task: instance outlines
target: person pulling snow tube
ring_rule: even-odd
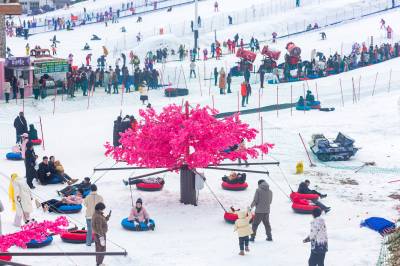
[[[31,141],[33,145],[41,145],[42,144],[42,140],[40,139],[32,139]]]
[[[224,219],[227,223],[234,224],[235,222],[238,218],[238,214],[233,212],[225,212],[224,215]],[[254,214],[252,214],[252,218],[250,222],[254,219]]]
[[[77,204],[66,204],[57,208],[53,208],[53,211],[57,213],[69,214],[78,213],[82,210],[82,206],[81,204],[75,205]]]
[[[11,160],[16,161],[23,160],[22,155],[20,152],[10,152],[6,154],[6,158],[7,160]]]
[[[143,222],[138,223],[138,222],[133,221],[129,221],[128,218],[124,218],[121,222],[122,227],[127,230],[134,231],[145,231],[154,230],[155,226],[155,224],[154,220],[150,219],[147,221],[149,221],[147,224]]]
[[[87,231],[85,230],[74,230],[72,231],[66,232],[62,234],[61,233],[61,238],[64,242],[68,243],[77,244],[82,244],[86,243],[86,237]],[[92,236],[92,239],[94,239],[94,233]]]
[[[36,248],[41,248],[47,246],[51,244],[53,240],[53,238],[52,236],[48,236],[45,240],[41,241],[32,240],[26,244],[27,248],[31,249]]]
[[[232,184],[227,182],[222,182],[221,186],[222,186],[223,189],[233,191],[239,191],[246,190],[248,186],[247,182],[241,183]]]

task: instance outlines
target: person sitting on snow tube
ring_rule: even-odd
[[[300,183],[299,187],[297,192],[301,194],[316,194],[323,198],[327,197],[327,194],[322,194],[315,190],[313,190],[309,189],[310,182],[309,180],[305,180],[305,181]],[[311,200],[314,204],[322,209],[325,213],[329,212],[331,208],[326,206],[320,202],[319,201],[318,199],[314,199],[312,200]]]
[[[68,185],[71,185],[77,182],[79,180],[77,179],[72,179],[69,175],[64,172],[64,168],[59,160],[55,160],[55,158],[54,156],[50,156],[50,160],[49,164],[53,169],[54,167],[53,172],[67,182]]]
[[[90,45],[89,47],[88,43],[86,43],[83,49],[84,50],[90,50]]]
[[[150,230],[154,230],[154,223],[150,223],[150,218],[148,213],[141,203],[143,203],[141,198],[138,198],[136,202],[136,206],[132,208],[130,214],[128,218],[128,221],[132,222],[136,228],[137,231],[139,231],[146,227],[150,229]]]
[[[29,136],[29,140],[38,140],[38,135],[37,131],[32,123],[31,125],[30,123],[29,128],[28,134]]]
[[[50,183],[54,177],[55,171],[49,164],[49,158],[46,156],[44,156],[42,161],[39,165],[38,174],[38,178],[39,180],[42,185],[46,185]]]
[[[307,102],[311,103],[315,102],[315,97],[310,90],[307,90],[306,99]]]
[[[59,191],[57,191],[57,195],[65,197],[76,194],[76,192],[80,189],[84,190],[83,191],[83,198],[85,198],[90,192],[91,181],[89,177],[85,177],[83,181],[82,182],[78,184],[70,185]]]
[[[245,173],[241,173],[231,172],[229,176],[226,176],[226,175],[222,177],[222,181],[226,182],[230,184],[241,184],[245,183],[246,179],[246,175]]]
[[[306,105],[305,102],[304,98],[302,97],[304,96],[300,96],[297,102],[296,106],[303,107]]]
[[[77,195],[71,195],[67,197],[64,197],[60,200],[52,199],[41,203],[42,209],[43,207],[44,212],[60,212],[59,208],[62,206],[71,205],[81,205],[83,202],[83,190],[79,189],[76,194]]]

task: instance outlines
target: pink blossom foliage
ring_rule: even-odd
[[[21,226],[21,230],[17,232],[9,234],[4,235],[0,235],[0,252],[7,252],[9,248],[13,246],[17,246],[22,248],[26,248],[26,244],[32,240],[35,240],[39,242],[44,240],[51,234],[60,234],[66,231],[64,228],[68,226],[68,221],[65,216],[61,216],[54,221],[47,221],[39,222],[33,221],[25,225]]]
[[[188,110],[188,114],[182,111],[182,107],[174,104],[163,108],[163,111],[158,114],[152,109],[140,110],[141,120],[136,130],[128,129],[125,133],[121,133],[120,147],[114,147],[106,142],[106,156],[112,156],[115,160],[124,161],[131,165],[152,168],[159,167],[171,169],[177,169],[187,164],[190,169],[206,167],[210,165],[217,165],[226,159],[234,160],[238,159],[257,158],[261,153],[266,154],[273,145],[265,143],[229,152],[225,151],[235,145],[240,144],[243,138],[246,143],[255,139],[258,131],[247,124],[240,121],[238,114],[221,119],[213,117],[218,112],[207,107],[198,106]]]

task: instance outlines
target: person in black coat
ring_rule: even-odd
[[[119,132],[121,131],[121,127],[122,117],[118,115],[117,120],[114,121],[113,134],[113,146],[116,147],[120,145],[119,141],[120,137]]]
[[[44,155],[43,160],[39,165],[38,174],[38,178],[42,185],[44,185],[48,184],[49,180],[51,180],[54,174],[55,174],[54,170],[49,163],[49,160],[47,156],[45,156]]]
[[[316,194],[320,196],[320,198],[324,198],[328,196],[326,194],[322,194],[315,190],[312,190],[309,188],[310,182],[309,180],[305,180],[304,182],[300,183],[299,187],[297,192],[301,194]],[[325,213],[329,212],[331,208],[326,206],[320,202],[316,199],[315,200],[311,200],[314,204],[321,208]]]
[[[244,78],[247,84],[248,83],[249,85],[250,81],[250,75],[251,75],[250,71],[248,67],[247,66],[244,72]]]
[[[33,148],[33,144],[30,142],[28,142],[26,146],[25,158],[24,160],[26,171],[26,177],[28,186],[32,189],[34,189],[33,180],[37,178],[37,173],[35,169],[36,161],[37,157]]]
[[[20,143],[21,141],[21,135],[25,133],[28,133],[28,129],[27,122],[24,116],[24,112],[20,112],[18,116],[15,118],[14,122],[14,126],[16,130],[16,143]]]

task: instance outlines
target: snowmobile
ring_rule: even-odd
[[[359,148],[354,147],[354,140],[343,134],[339,132],[336,138],[333,142],[328,140],[323,134],[316,134],[312,135],[312,139],[310,143],[310,148],[312,152],[316,155],[319,160],[324,162],[331,161],[346,161],[350,159],[350,157],[354,156],[359,149]]]

